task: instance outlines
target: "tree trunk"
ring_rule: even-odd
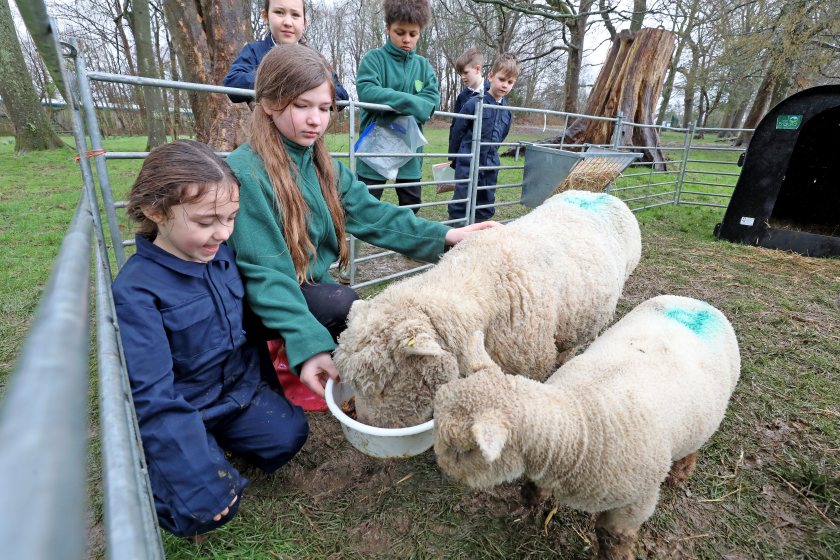
[[[647,11],[646,0],[633,0],[633,11],[630,22],[630,32],[637,32],[642,29],[643,21]]]
[[[752,106],[744,123],[743,128],[754,129],[760,121],[769,108],[773,92],[776,86],[777,78],[772,65],[770,65],[767,70],[763,79],[757,90]],[[748,145],[751,140],[753,133],[744,131],[734,145],[738,146]]]
[[[128,14],[122,3],[129,0],[114,0],[114,9],[117,14],[114,18],[114,21],[119,39],[119,45],[121,46],[128,70],[129,75],[138,75],[129,41],[125,31],[123,19],[128,17]],[[145,100],[140,88],[134,87],[130,87],[130,96],[125,99],[133,98],[139,110],[140,115],[145,119]]]
[[[134,35],[137,58],[137,67],[141,76],[152,78],[160,78],[152,46],[151,24],[148,0],[133,0],[132,7],[128,20]],[[142,88],[146,108],[147,150],[150,150],[167,142],[165,123],[165,111],[162,92],[160,88],[147,86]]]
[[[694,120],[694,106],[695,90],[697,82],[700,56],[696,43],[692,39],[687,39],[692,53],[690,68],[685,73],[684,100],[684,112],[682,124],[682,128],[687,128]]]
[[[165,0],[164,5],[170,31],[180,57],[183,76],[187,81],[211,84],[221,84],[230,66],[249,36],[249,3],[235,0]],[[246,104],[233,104],[225,94],[191,93],[190,98],[195,124],[197,140],[207,143],[219,151],[231,150],[245,141],[244,129],[250,114]]]
[[[681,21],[676,31],[678,39],[677,44],[676,51],[671,62],[662,92],[662,102],[658,113],[656,122],[663,122],[668,109],[679,62],[685,45],[687,40],[690,40],[691,34],[695,27],[695,19],[699,4],[699,0],[692,0],[688,13]]]
[[[601,70],[582,113],[593,116],[614,117],[620,111],[625,120],[639,124],[652,124],[655,105],[661,91],[665,73],[675,48],[675,37],[673,33],[662,29],[647,28],[635,33],[625,30],[619,33]],[[579,118],[574,121],[564,133],[563,142],[573,144],[607,144],[611,142],[614,126],[613,122]],[[658,132],[654,128],[623,126],[619,134],[619,146],[643,146],[643,160],[655,162],[657,170],[665,170],[665,160],[659,148],[649,148],[659,144]],[[558,143],[562,140],[558,137],[553,140]]]
[[[52,128],[40,102],[24,60],[23,53],[15,29],[10,8],[7,0],[0,0],[0,69],[5,73],[0,83],[0,92],[8,114],[15,128],[15,152],[22,152],[34,150],[44,150],[64,147],[65,145]]]
[[[580,77],[588,15],[579,15],[578,17],[568,20],[567,27],[569,31],[568,52],[564,90],[564,112],[578,113],[578,99],[580,87]],[[595,0],[580,0],[579,13],[584,14],[590,11]]]

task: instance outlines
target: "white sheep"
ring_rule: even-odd
[[[402,427],[430,420],[435,388],[470,371],[465,351],[474,330],[484,333],[488,353],[506,371],[543,380],[579,345],[592,340],[611,320],[626,279],[639,262],[641,247],[638,221],[624,203],[612,195],[569,191],[555,196],[536,209],[502,228],[487,229],[458,244],[429,271],[390,286],[370,301],[355,301],[334,357],[342,379],[351,382],[356,394],[356,407],[360,421],[383,427]]]
[[[661,484],[671,472],[674,483],[687,477],[696,459],[696,452],[717,430],[739,377],[740,359],[735,332],[721,312],[702,301],[676,296],[660,296],[642,303],[599,337],[585,352],[569,361],[544,383],[503,373],[485,353],[478,332],[474,344],[476,371],[471,376],[446,384],[438,390],[434,404],[435,450],[441,470],[470,486],[483,489],[524,477],[568,507],[599,514],[596,525],[601,558],[632,558],[638,527],[654,512]]]

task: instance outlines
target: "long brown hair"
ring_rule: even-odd
[[[258,67],[255,84],[255,106],[252,118],[250,142],[254,150],[261,156],[274,191],[278,212],[282,220],[283,232],[295,269],[298,282],[306,282],[310,255],[316,256],[317,250],[308,235],[307,221],[310,217],[310,210],[291,172],[292,163],[278,130],[272,119],[263,109],[264,105],[275,111],[285,111],[298,96],[327,82],[334,98],[335,92],[331,68],[319,53],[300,44],[277,45],[267,53]],[[344,268],[350,260],[345,240],[345,216],[340,200],[334,166],[323,139],[319,137],[313,145],[313,159],[322,194],[327,204],[332,220],[339,247],[339,265]]]
[[[143,164],[137,178],[131,188],[127,205],[127,215],[138,223],[137,233],[152,240],[157,236],[158,226],[154,221],[147,217],[146,213],[157,212],[168,218],[171,214],[171,208],[176,205],[193,203],[200,199],[215,185],[235,185],[238,194],[239,182],[227,164],[205,144],[190,140],[178,140],[153,149]]]

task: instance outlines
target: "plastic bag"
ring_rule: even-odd
[[[389,122],[378,121],[371,124],[362,132],[354,147],[356,152],[371,153],[406,154],[394,156],[365,156],[358,158],[388,180],[396,179],[399,169],[415,155],[418,148],[428,143],[419,128],[414,118],[410,116],[401,116]]]
[[[455,170],[451,167],[448,161],[447,162],[435,164],[433,166],[433,175],[434,181],[452,181],[455,177]],[[436,185],[436,193],[439,194],[447,192],[451,192],[455,190],[455,186],[454,183],[441,183]]]

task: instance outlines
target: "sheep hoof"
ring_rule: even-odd
[[[526,480],[521,487],[521,496],[524,507],[532,508],[540,505],[547,500],[550,495],[549,491],[539,487],[532,480]]]
[[[597,558],[600,560],[635,560],[634,550],[638,534],[634,531],[626,533],[613,533],[603,527],[596,527],[596,533],[598,544],[598,553]]]
[[[689,477],[696,463],[698,453],[694,452],[681,459],[677,460],[672,464],[670,472],[666,480],[666,484],[670,486],[678,486],[685,482]]]

